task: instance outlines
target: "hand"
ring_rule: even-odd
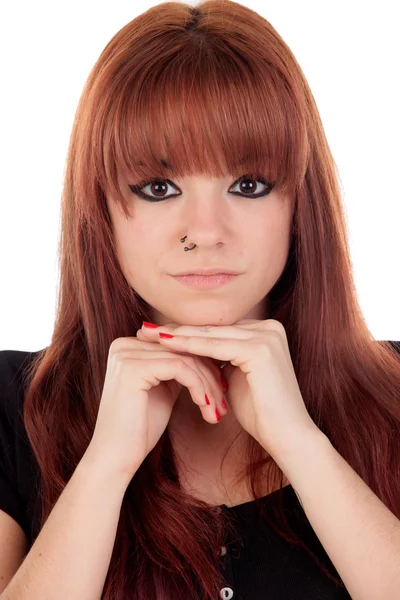
[[[278,462],[280,454],[292,447],[294,440],[320,431],[307,411],[298,383],[289,351],[285,329],[281,323],[273,319],[261,320],[240,320],[232,326],[211,326],[207,328],[192,326],[160,326],[155,329],[141,328],[140,339],[151,341],[159,341],[161,345],[172,351],[188,353],[230,363],[222,369],[229,387],[224,396],[241,426]],[[159,338],[160,331],[176,336],[172,339]]]
[[[109,467],[130,480],[145,458],[157,443],[167,426],[177,398],[183,386],[189,390],[193,402],[198,405],[204,419],[213,424],[217,424],[216,407],[225,415],[227,409],[221,406],[222,394],[219,369],[214,365],[211,359],[177,353],[160,344],[133,337],[122,337],[114,340],[110,346],[102,394],[93,435],[85,455],[86,459]],[[205,394],[210,398],[207,406]]]

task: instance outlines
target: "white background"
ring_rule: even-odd
[[[72,0],[68,2],[26,1],[4,3],[0,11],[0,50],[1,72],[0,116],[1,122],[0,145],[1,184],[0,223],[0,349],[35,351],[49,345],[54,322],[58,277],[56,252],[59,233],[60,202],[65,159],[73,119],[79,97],[90,70],[110,38],[128,22],[158,2]],[[257,11],[271,22],[292,50],[304,72],[317,102],[343,187],[356,287],[368,326],[376,339],[400,340],[399,294],[400,290],[398,233],[400,217],[399,169],[400,161],[399,75],[400,39],[398,33],[397,2],[386,0],[376,3],[357,0],[314,1],[308,0],[241,0],[243,4]]]

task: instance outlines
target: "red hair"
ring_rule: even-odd
[[[389,343],[374,340],[364,319],[356,293],[338,174],[314,99],[301,68],[285,42],[266,19],[250,9],[230,0],[208,0],[194,7],[180,2],[166,2],[151,8],[124,26],[108,43],[90,73],[77,108],[68,151],[62,201],[62,225],[59,248],[60,280],[57,313],[51,343],[31,364],[24,408],[24,424],[41,471],[42,526],[86,450],[94,431],[111,342],[118,337],[134,336],[144,320],[151,320],[151,309],[127,282],[118,262],[106,200],[107,194],[130,214],[120,187],[120,176],[130,183],[153,177],[170,178],[206,173],[211,177],[250,174],[263,175],[293,203],[293,231],[289,258],[283,274],[269,294],[270,318],[279,320],[285,328],[299,386],[311,417],[338,451],[386,506],[400,519],[400,358]],[[173,449],[167,429],[132,479],[125,494],[110,565],[103,592],[103,599],[214,599],[220,590],[219,550],[232,523],[217,510],[187,495],[180,487]],[[283,480],[281,471],[254,439],[249,439],[246,477],[255,499],[261,496],[260,465],[270,462],[271,475]],[[289,542],[304,545],[289,527],[281,506],[270,523]]]

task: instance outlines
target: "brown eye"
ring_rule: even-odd
[[[255,193],[257,187],[257,183],[253,180],[249,179],[245,179],[240,182],[240,185],[241,191],[246,192]]]
[[[150,193],[155,195],[162,198],[168,188],[168,184],[167,184],[163,181],[157,181],[149,184],[149,189]]]
[[[237,195],[244,195],[250,198],[256,198],[264,196],[270,193],[274,186],[274,184],[269,182],[262,176],[258,176],[254,178],[250,176],[246,175],[238,180],[235,184],[240,186],[240,192],[231,192]],[[259,182],[262,184],[260,189]]]
[[[163,200],[180,195],[181,194],[177,194],[166,196],[166,193],[168,189],[168,186],[176,187],[170,180],[166,179],[151,179],[153,180],[144,181],[137,185],[129,185],[129,187],[134,194],[139,196],[145,200],[157,202],[159,200]],[[149,188],[146,192],[142,190]]]
[[[176,189],[178,188],[168,179],[151,179],[140,183],[137,185],[129,185],[129,187],[134,194],[150,202],[156,202],[169,199],[181,195],[181,193],[166,195],[169,185]],[[268,182],[263,176],[258,176],[254,178],[248,175],[246,175],[237,180],[234,185],[240,185],[240,191],[234,191],[228,190],[233,194],[242,197],[253,198],[257,198],[265,196],[270,193],[275,184]],[[261,189],[258,187],[261,182]],[[144,190],[148,188],[146,192]]]

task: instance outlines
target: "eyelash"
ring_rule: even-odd
[[[181,194],[176,194],[161,198],[156,198],[144,193],[143,188],[152,183],[166,183],[176,188],[170,179],[164,179],[154,178],[152,179],[143,181],[136,185],[129,185],[129,187],[134,194],[149,202],[155,202],[155,203],[179,196]],[[235,181],[234,185],[240,184],[243,181],[249,180],[252,181],[259,181],[268,187],[264,192],[256,194],[246,194],[238,192],[230,192],[235,195],[248,198],[258,198],[266,196],[272,191],[274,184],[269,182],[262,176],[257,176],[254,179],[247,175],[245,175]]]

